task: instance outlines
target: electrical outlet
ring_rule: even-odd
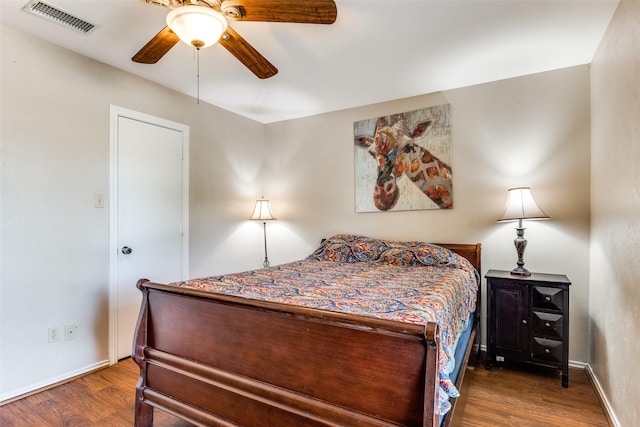
[[[76,338],[77,330],[77,324],[69,324],[64,326],[65,338],[66,341],[73,340]]]
[[[60,328],[57,326],[53,327],[49,327],[48,330],[48,343],[58,342],[60,339]]]

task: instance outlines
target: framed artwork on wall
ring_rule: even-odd
[[[450,103],[413,111],[354,122],[355,153],[354,157],[355,185],[355,212],[370,212],[438,209],[451,209],[453,204],[451,128]]]

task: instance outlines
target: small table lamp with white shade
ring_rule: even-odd
[[[514,275],[527,276],[532,275],[524,266],[523,256],[528,241],[524,237],[523,220],[542,219],[550,218],[539,208],[534,200],[529,187],[517,187],[508,190],[508,196],[505,211],[503,215],[497,222],[518,221],[517,236],[514,242],[518,257],[517,267],[510,273]]]

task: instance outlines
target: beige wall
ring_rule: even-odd
[[[277,262],[291,260],[310,252],[322,237],[339,232],[359,233],[384,238],[415,239],[439,242],[481,242],[483,246],[483,270],[515,268],[514,223],[495,224],[503,212],[508,187],[530,185],[539,204],[552,220],[526,222],[529,245],[525,255],[526,266],[532,271],[567,274],[573,283],[571,289],[570,360],[587,362],[588,354],[589,173],[590,151],[589,67],[580,66],[560,70],[310,117],[267,125],[264,185],[279,220],[270,225],[271,257]],[[455,209],[404,212],[354,213],[353,125],[354,121],[436,105],[451,103]]]
[[[206,104],[196,104],[195,100],[102,64],[3,27],[1,31],[1,116],[0,128],[2,189],[1,194],[0,337],[0,400],[92,368],[108,360],[109,205],[100,210],[93,207],[93,195],[98,192],[109,195],[109,111],[112,104],[190,125],[191,179],[191,272],[203,274],[214,261],[223,266],[236,256],[231,265],[234,269],[245,269],[255,265],[242,256],[248,240],[260,242],[260,228],[242,226],[261,190],[256,177],[261,169],[264,128],[261,124]],[[47,327],[78,323],[77,340],[47,344]],[[256,246],[253,258],[260,261],[260,247]],[[139,165],[143,169],[154,165]]]
[[[635,426],[640,418],[640,372],[634,368],[640,349],[640,288],[638,278],[640,274],[640,173],[640,26],[640,2],[622,0],[594,59],[592,66],[592,160],[591,208],[592,216],[590,331],[592,341],[590,361],[593,369],[621,426]]]

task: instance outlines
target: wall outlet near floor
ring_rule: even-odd
[[[77,324],[68,324],[64,326],[65,339],[66,341],[73,340],[76,338],[77,330]]]
[[[60,339],[60,327],[56,326],[54,327],[49,327],[48,330],[48,343],[58,342]]]

